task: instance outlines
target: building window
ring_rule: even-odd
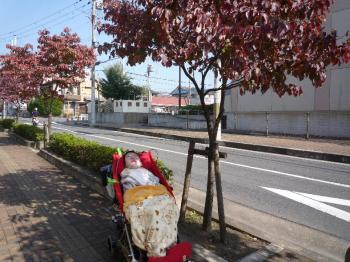
[[[136,107],[139,107],[140,105],[140,103],[138,102],[136,102]]]
[[[122,102],[120,102],[120,106],[122,106]]]
[[[148,107],[148,104],[146,103],[144,103],[144,107]]]
[[[115,103],[116,107],[118,107],[118,103],[119,102]]]
[[[128,102],[128,107],[131,107],[132,106],[132,102]]]

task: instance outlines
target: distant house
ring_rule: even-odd
[[[171,112],[176,110],[179,106],[179,101],[178,97],[170,96],[153,96],[152,99],[152,112],[161,113]],[[181,98],[181,105],[183,106],[188,105],[188,100],[184,98]]]
[[[142,100],[114,100],[113,102],[114,112],[121,113],[149,113],[150,111],[151,105],[150,101]]]
[[[170,93],[171,96],[178,97],[179,97],[180,93],[182,98],[183,97],[187,102],[187,104],[192,105],[198,105],[200,104],[200,100],[199,96],[195,87],[190,87],[182,86],[180,92],[179,87],[177,87],[172,91]],[[214,95],[210,93],[204,97],[206,98],[204,99],[206,104],[213,104],[214,102]]]
[[[63,112],[64,116],[68,117],[72,117],[87,116],[88,112],[88,105],[91,101],[91,82],[89,78],[87,78],[81,82],[79,86],[61,90],[61,94],[63,95],[64,99],[64,103]],[[103,102],[106,100],[99,94],[98,87],[95,90],[95,95],[96,101]]]

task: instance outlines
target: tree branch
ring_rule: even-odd
[[[223,89],[223,85],[219,86],[221,87],[208,89],[204,92],[204,95],[206,95],[210,93],[211,92],[213,92],[222,90],[226,91],[224,90],[229,90],[233,88],[238,87],[240,86],[244,79],[243,77],[238,80],[234,81],[233,81],[224,88]]]
[[[205,120],[206,118],[207,126],[208,130],[211,129],[210,113],[208,108],[205,105],[205,100],[204,102],[205,95],[203,91],[204,89],[205,75],[201,72],[202,79],[201,80],[201,88],[199,88],[198,84],[194,77],[191,76],[184,65],[180,65],[185,74],[191,81],[194,85],[196,89],[199,96],[201,102],[201,106],[204,112]]]

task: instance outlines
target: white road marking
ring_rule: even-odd
[[[283,172],[267,169],[256,167],[240,164],[224,161],[220,161],[220,163],[223,163],[236,166],[257,170],[274,174],[291,177],[298,178],[315,182],[323,183],[338,186],[343,187],[350,188],[350,185],[334,182],[318,179],[307,177],[305,177],[300,175],[296,175],[289,173]]]
[[[279,189],[266,187],[261,187],[267,190],[282,196],[303,204],[328,214],[336,217],[347,222],[350,222],[350,213],[335,207],[328,205],[305,196],[299,193],[286,190]]]
[[[300,157],[287,155],[282,155],[281,153],[280,157],[298,159],[298,160],[302,159],[306,161],[323,162],[328,164],[332,164],[348,166],[350,165],[346,163],[335,162],[331,162],[326,160],[322,160],[309,158],[304,158],[304,159]],[[112,132],[118,133],[127,134],[131,136],[146,137],[146,138],[162,140],[173,141],[174,139],[165,138],[139,134],[121,131],[112,130]],[[239,148],[223,146],[220,146],[220,148],[226,149],[234,151],[243,151],[248,153],[253,151],[251,150],[243,149]],[[260,151],[254,151],[255,154],[273,155],[277,155],[274,153],[264,152]],[[52,122],[58,125],[64,125],[58,123]],[[208,144],[198,143],[198,144],[202,145],[206,145]],[[98,129],[100,128],[97,128],[92,127],[90,128]],[[295,150],[301,150],[296,148]],[[184,142],[186,141],[181,141]]]
[[[350,200],[337,198],[323,196],[310,194],[298,192],[295,193],[297,193],[304,196],[320,202],[332,204],[335,204],[345,206],[350,206]]]
[[[307,177],[302,176],[289,173],[283,172],[267,169],[256,167],[240,164],[226,161],[220,160],[220,163],[226,164],[234,166],[261,171],[266,172],[271,174],[275,174],[290,177],[307,180],[315,182],[327,184],[341,187],[350,188],[350,185],[334,182],[318,179]],[[180,155],[187,156],[187,153],[180,152],[161,148],[147,145],[130,142],[120,140],[112,138],[101,136],[86,134],[82,132],[77,132],[69,130],[69,129],[53,127],[56,129],[63,130],[77,134],[83,134],[83,135],[97,138],[107,140],[123,143],[137,146],[155,149],[157,150],[166,152]],[[195,155],[195,158],[204,159],[206,158],[204,157]]]

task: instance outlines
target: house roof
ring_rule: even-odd
[[[179,100],[177,97],[161,96],[152,96],[152,106],[177,106],[179,102]],[[187,99],[181,98],[181,104],[183,105],[187,105],[188,103]]]
[[[182,93],[180,94],[182,95],[186,95],[190,94],[191,91],[191,94],[196,94],[197,92],[195,88],[194,87],[190,87],[182,86],[181,89],[181,91],[179,92],[179,87],[177,87],[169,94],[174,96],[177,95],[178,97],[179,93]]]

